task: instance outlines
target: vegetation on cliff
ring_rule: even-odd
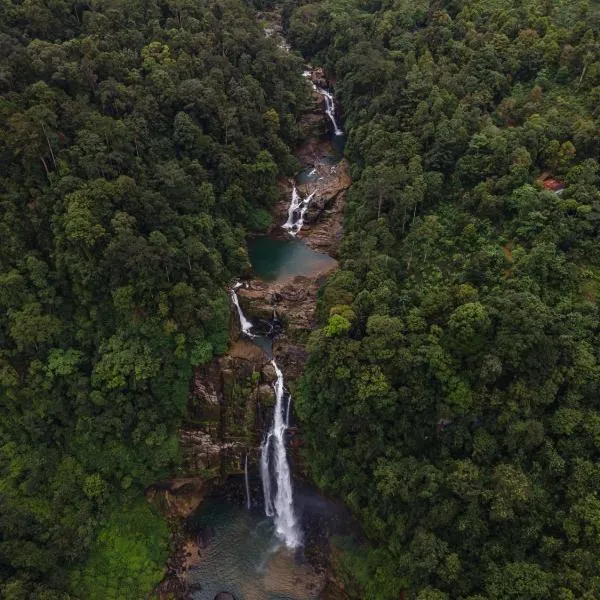
[[[367,599],[569,600],[600,597],[600,503],[598,499],[600,446],[598,298],[600,292],[599,179],[600,20],[595,2],[467,0],[399,2],[326,0],[286,7],[290,41],[330,70],[344,111],[354,183],[349,193],[340,269],[325,287],[319,309],[323,326],[311,336],[309,362],[298,407],[315,477],[321,485],[341,495],[359,516],[373,545],[346,555],[348,589]]]
[[[174,431],[183,414],[191,368],[224,351],[227,343],[228,303],[224,284],[246,266],[245,234],[267,226],[279,176],[293,173],[296,163],[288,148],[297,141],[296,115],[309,100],[298,58],[280,52],[257,25],[253,11],[238,0],[196,2],[112,0],[97,3],[0,0],[0,424],[0,595],[7,600],[126,597],[118,581],[142,598],[162,571],[166,533],[158,518],[138,504],[144,487],[172,469],[178,458]],[[143,538],[164,550],[143,548]]]

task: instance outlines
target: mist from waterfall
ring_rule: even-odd
[[[265,513],[269,516],[273,516],[277,535],[288,547],[293,548],[301,546],[301,535],[296,519],[293,503],[293,491],[290,470],[285,443],[285,433],[287,429],[287,413],[284,420],[284,399],[285,393],[283,374],[273,359],[272,364],[275,370],[277,378],[274,385],[276,398],[272,425],[261,447],[261,474],[265,499]],[[272,479],[275,483],[275,490],[273,494]]]

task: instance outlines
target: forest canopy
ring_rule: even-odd
[[[191,368],[226,350],[228,336],[227,283],[248,266],[245,236],[268,226],[278,176],[294,172],[297,163],[288,148],[297,141],[296,117],[308,99],[298,58],[278,51],[274,41],[266,39],[252,8],[237,0],[171,1],[106,0],[90,3],[67,0],[0,0],[0,471],[0,594],[5,600],[125,597],[126,588],[142,598],[165,570],[166,526],[143,504],[143,488],[173,470],[178,461],[177,427],[184,413]]]
[[[319,304],[321,327],[311,335],[309,361],[298,406],[314,476],[321,486],[343,497],[360,519],[371,545],[348,551],[342,563],[348,589],[364,599],[565,600],[600,598],[600,465],[598,297],[600,291],[599,194],[600,18],[596,2],[466,0],[399,2],[351,0],[326,0],[285,6],[290,41],[331,73],[344,114],[354,182],[349,194],[340,270],[329,279]]]

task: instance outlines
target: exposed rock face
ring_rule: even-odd
[[[330,155],[333,151],[328,143],[322,142],[304,147],[304,161],[316,170],[317,182],[298,185],[298,191],[304,198],[314,191],[315,193],[304,218],[304,225],[298,236],[312,248],[335,257],[343,234],[343,212],[347,190],[351,180],[348,160],[342,159],[338,164],[328,164],[322,157]],[[274,229],[276,232],[287,219],[289,203],[292,195],[293,181],[285,180],[280,183],[280,200],[274,210]],[[257,313],[257,317],[265,317]]]
[[[149,501],[155,503],[164,514],[183,518],[187,518],[196,510],[203,500],[207,489],[207,482],[200,478],[188,477],[181,478],[173,478],[167,481],[155,484],[146,490],[146,496]]]
[[[343,233],[343,211],[345,203],[346,191],[350,184],[349,164],[344,158],[340,163],[333,165],[317,165],[316,168],[319,179],[316,186],[316,192],[305,217],[305,224],[298,236],[314,249],[326,253],[332,256],[336,256]],[[310,194],[316,184],[307,184],[300,187],[301,193]]]
[[[274,375],[269,357],[256,344],[244,339],[237,339],[227,353],[209,365],[204,365],[197,368],[194,376],[192,390],[188,403],[188,422],[180,429],[180,444],[184,460],[183,466],[186,473],[207,476],[210,471],[214,477],[222,478],[231,473],[241,472],[246,454],[254,455],[259,442],[274,399],[274,392],[270,384]]]
[[[315,324],[314,317],[317,293],[326,276],[338,267],[335,263],[327,269],[316,273],[312,277],[297,276],[282,281],[270,282],[259,280],[251,280],[246,287],[239,290],[238,295],[245,310],[250,316],[261,313],[268,309],[272,311],[273,307],[284,324],[285,335],[295,337],[299,332],[312,329]],[[280,334],[275,341],[275,345],[282,336]]]

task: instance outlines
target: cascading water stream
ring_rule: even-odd
[[[303,72],[303,76],[309,80],[312,86],[312,89],[322,96],[325,102],[325,111],[332,124],[334,130],[334,134],[337,136],[343,135],[343,131],[339,126],[335,117],[335,102],[332,94],[328,91],[316,85],[311,79],[311,70],[307,70]]]
[[[231,290],[231,295],[232,301],[237,311],[240,323],[240,326],[244,334],[250,337],[256,337],[251,331],[253,324],[245,316],[240,306],[238,297],[236,291],[242,284],[238,282]]]
[[[302,200],[299,194],[295,184],[293,185],[292,196],[289,208],[287,221],[281,226],[285,229],[293,236],[297,235],[301,229],[304,223],[304,217],[313,198],[316,192],[314,191]]]
[[[293,491],[285,441],[285,434],[287,427],[287,413],[284,421],[284,410],[283,403],[285,394],[283,374],[273,359],[272,363],[277,377],[275,385],[276,400],[272,425],[261,447],[261,474],[265,496],[265,511],[268,516],[274,516],[277,536],[289,547],[294,548],[301,544],[301,537],[294,511],[293,500]],[[271,482],[272,475],[274,477],[276,486],[274,497]]]
[[[316,91],[324,97],[326,107],[325,111],[331,122],[334,129],[334,134],[337,136],[343,135],[343,131],[339,127],[336,120],[335,115],[335,103],[332,94],[326,90],[317,86],[315,86]]]
[[[285,229],[291,230],[295,225],[296,217],[296,213],[300,207],[301,201],[298,191],[294,183],[292,192],[292,196],[288,210],[288,216],[287,221],[281,226]]]
[[[251,500],[249,480],[248,467],[248,456],[246,453],[245,458],[245,467],[244,465],[245,479],[246,494],[247,504],[247,509],[250,510],[251,508]]]

